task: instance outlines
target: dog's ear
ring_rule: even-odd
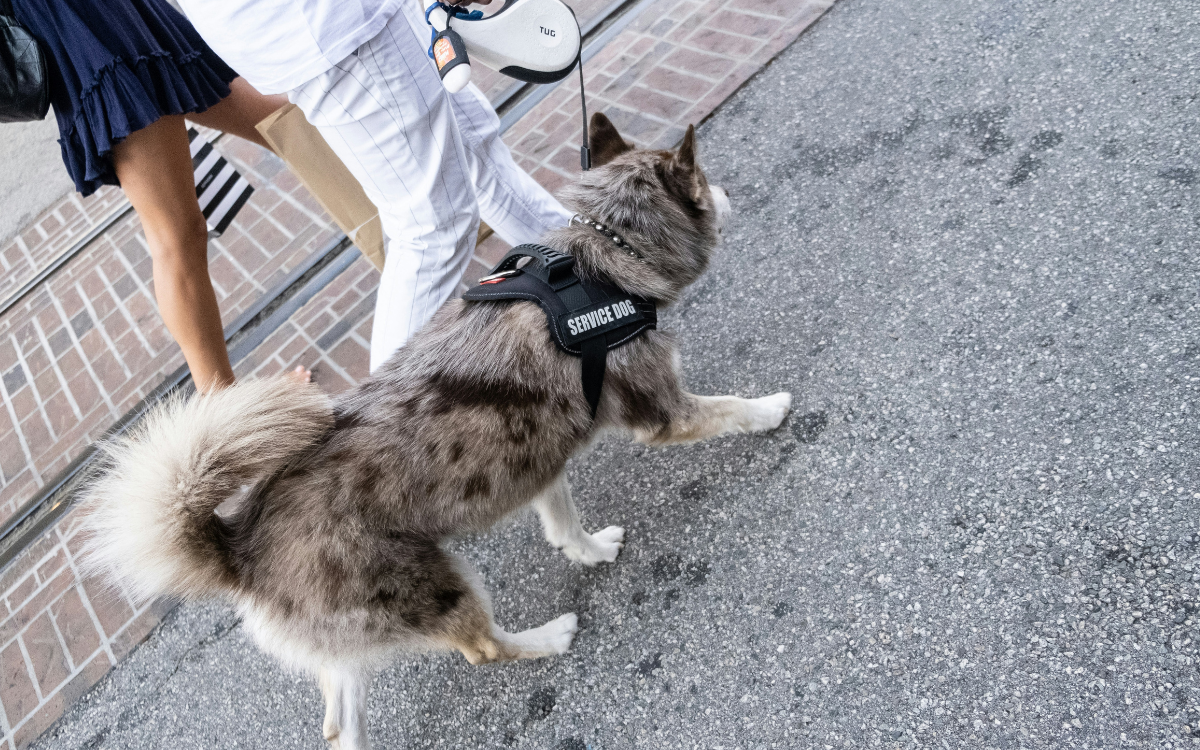
[[[689,124],[680,147],[675,156],[676,165],[683,170],[694,170],[696,165],[696,144],[695,129],[694,125]]]
[[[592,163],[594,167],[602,166],[618,156],[634,148],[622,139],[615,126],[604,114],[597,112],[591,116],[589,131],[590,146],[592,155]]]
[[[699,200],[706,187],[696,162],[696,139],[694,125],[689,125],[679,149],[667,157],[668,172],[671,176],[670,183],[668,187],[681,196],[695,200]]]

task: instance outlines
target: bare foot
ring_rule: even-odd
[[[301,384],[307,384],[312,382],[312,371],[301,365],[298,365],[295,369],[288,373],[287,377],[292,379]]]

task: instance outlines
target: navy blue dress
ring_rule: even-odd
[[[166,115],[201,112],[230,94],[229,83],[238,76],[204,42],[187,19],[164,0],[13,0],[15,18],[43,45],[51,70],[51,99],[59,126],[62,157],[78,191],[86,197],[102,185],[119,185],[110,156],[115,143]]]

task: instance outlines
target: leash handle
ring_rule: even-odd
[[[471,64],[465,43],[459,34],[450,27],[451,19],[477,20],[482,17],[481,11],[468,11],[462,7],[437,0],[425,9],[425,21],[431,28],[431,42],[426,54],[434,61],[444,87],[451,93],[456,93],[464,88],[471,78]]]

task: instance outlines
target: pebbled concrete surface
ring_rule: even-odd
[[[533,517],[457,545],[485,572],[503,625],[526,628],[574,609],[583,629],[565,658],[477,669],[453,655],[405,658],[377,678],[370,716],[377,747],[662,748],[876,747],[983,748],[1170,748],[1191,745],[1200,725],[1197,480],[1200,339],[1197,323],[1199,20],[1190,1],[845,0],[702,128],[703,157],[741,211],[711,272],[666,319],[684,343],[686,372],[699,393],[793,391],[797,410],[780,432],[654,452],[611,439],[574,464],[573,485],[587,525],[625,524],[629,543],[616,564],[589,571],[571,566],[541,540]],[[310,681],[284,672],[254,651],[226,606],[184,606],[37,745],[42,748],[320,747],[320,697]]]

